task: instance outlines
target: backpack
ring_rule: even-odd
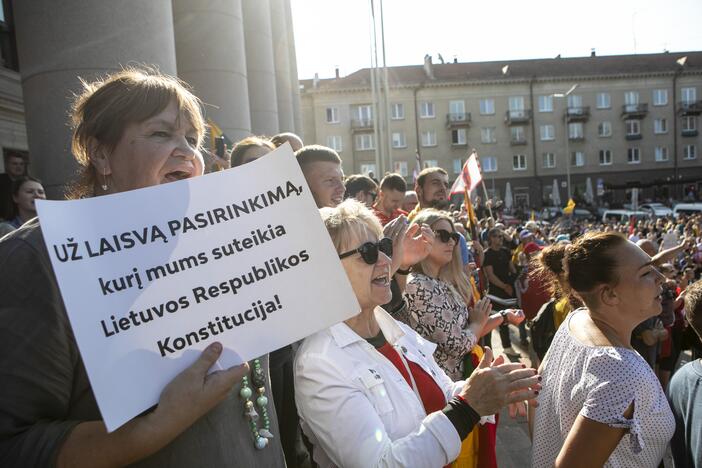
[[[556,332],[554,317],[556,302],[555,298],[542,305],[534,319],[529,322],[529,326],[533,348],[539,359],[543,360]]]

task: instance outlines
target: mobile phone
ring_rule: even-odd
[[[215,138],[215,154],[219,157],[224,157],[224,136],[220,136]]]

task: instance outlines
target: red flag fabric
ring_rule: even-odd
[[[471,192],[482,180],[482,175],[479,167],[476,152],[472,153],[464,164],[460,174],[454,183],[451,189],[451,194],[463,193],[465,191]]]

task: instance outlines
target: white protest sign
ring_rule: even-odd
[[[110,432],[156,403],[164,386],[199,356],[201,350],[214,341],[220,341],[225,349],[219,363],[223,369],[260,356],[355,315],[360,309],[299,167],[288,144],[260,159],[238,168],[191,179],[113,195],[74,201],[37,201],[37,207],[43,234],[69,317],[101,414]]]

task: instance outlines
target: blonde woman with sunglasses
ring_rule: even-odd
[[[379,306],[389,301],[393,242],[384,237],[382,227],[373,213],[360,202],[350,199],[333,208],[322,208],[320,212],[359,304],[358,315],[304,339],[295,359],[295,396],[303,430],[313,445],[313,459],[321,467],[392,467],[435,468],[448,465],[458,456],[461,444],[482,416],[492,414],[508,403],[534,397],[540,387],[535,371],[516,363],[502,364],[502,357],[492,362],[492,354],[487,352],[478,369],[467,381],[450,379],[433,358],[434,344],[423,339],[407,326],[398,322]]]
[[[491,306],[489,300],[483,299],[474,304],[472,291],[468,279],[463,271],[459,246],[459,234],[455,232],[453,221],[446,212],[433,209],[424,209],[414,218],[412,223],[430,226],[435,235],[435,241],[429,254],[423,261],[413,266],[407,280],[405,291],[406,307],[398,319],[404,322],[423,337],[437,344],[434,356],[439,365],[453,380],[464,378],[464,359],[471,351],[478,339],[506,321],[516,325],[525,318],[520,310],[506,310],[490,316]]]

